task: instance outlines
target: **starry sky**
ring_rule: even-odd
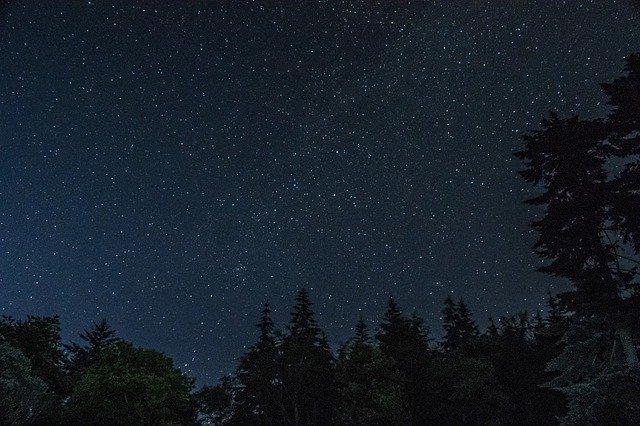
[[[353,1],[64,1],[8,0],[0,8],[0,313],[16,316],[60,314],[66,339],[104,317],[126,338],[171,355],[182,370],[208,383],[234,369],[235,360],[256,337],[255,323],[263,302],[270,301],[277,322],[286,322],[296,288],[309,287],[320,322],[334,345],[347,339],[359,314],[375,324],[391,294],[407,312],[414,310],[439,335],[442,303],[447,294],[465,299],[479,320],[542,307],[547,290],[558,291],[567,285],[533,271],[541,263],[530,248],[536,238],[527,225],[537,212],[521,203],[534,192],[516,175],[521,166],[511,153],[521,148],[520,136],[550,110],[592,117],[607,111],[597,84],[621,75],[624,55],[640,50],[640,6],[631,0]]]

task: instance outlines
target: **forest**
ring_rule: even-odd
[[[362,318],[355,326],[354,336],[340,348],[333,348],[316,320],[310,295],[303,287],[298,291],[288,324],[279,329],[271,319],[269,305],[265,305],[257,325],[257,341],[239,359],[235,372],[215,385],[196,388],[195,380],[183,374],[165,354],[122,340],[106,321],[96,322],[79,335],[79,342],[62,343],[59,317],[32,316],[20,320],[5,316],[0,322],[0,424],[115,424],[344,425],[549,424],[637,424],[640,417],[640,366],[637,353],[640,336],[640,294],[637,289],[640,238],[640,55],[629,55],[622,77],[601,85],[610,110],[605,117],[587,120],[577,116],[563,117],[553,112],[541,122],[541,128],[523,135],[524,149],[515,154],[525,164],[520,176],[540,190],[527,203],[539,207],[541,215],[530,224],[539,236],[533,249],[547,262],[539,271],[571,282],[573,290],[549,296],[546,311],[490,319],[486,330],[481,331],[465,301],[446,298],[442,311],[444,338],[435,341],[419,316],[405,311],[391,297],[376,329],[370,331]]]

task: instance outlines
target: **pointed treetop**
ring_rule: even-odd
[[[260,337],[263,338],[269,337],[273,334],[274,328],[274,324],[270,316],[271,311],[268,303],[265,303],[264,307],[262,311],[262,314],[260,322],[257,326],[260,330]]]
[[[489,336],[490,336],[494,337],[499,335],[499,331],[492,316],[490,314],[489,319],[489,324],[485,333]]]
[[[566,313],[561,304],[559,299],[551,294],[549,289],[547,299],[547,308],[548,310],[547,321],[549,325],[553,325],[558,324],[564,320]]]
[[[388,300],[387,305],[387,309],[384,315],[383,314],[383,319],[388,322],[402,318],[402,313],[395,299],[391,296]]]
[[[292,336],[302,336],[302,335],[315,338],[319,335],[320,331],[319,327],[315,318],[315,314],[311,308],[312,304],[310,300],[308,291],[304,288],[301,288],[298,292],[288,328]]]
[[[364,317],[360,317],[357,323],[355,328],[355,332],[356,340],[362,342],[368,342],[370,341],[370,337],[368,331],[368,327],[366,323],[363,318]]]

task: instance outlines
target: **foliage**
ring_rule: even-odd
[[[120,342],[110,349],[91,367],[84,372],[74,389],[69,405],[69,414],[72,421],[84,424],[187,424],[195,422],[195,404],[190,393],[194,381],[184,376],[178,369],[174,368],[172,360],[158,352],[134,347],[128,343]]]
[[[341,424],[360,425],[375,425],[402,424],[408,421],[408,409],[403,392],[404,383],[402,377],[395,368],[394,361],[383,353],[371,340],[365,323],[361,318],[356,327],[356,336],[341,348],[338,360],[338,370],[340,401],[339,418]]]
[[[562,118],[554,112],[542,122],[542,128],[524,136],[525,150],[516,154],[527,166],[521,173],[526,180],[543,188],[543,193],[529,200],[531,204],[545,206],[544,216],[532,224],[540,236],[534,247],[548,262],[540,271],[571,280],[576,290],[561,295],[560,304],[554,304],[549,320],[550,328],[564,328],[563,350],[549,365],[549,370],[559,373],[547,386],[560,390],[569,398],[569,411],[563,419],[564,424],[600,423],[604,421],[626,425],[639,415],[637,402],[629,400],[628,395],[637,394],[638,370],[637,342],[639,337],[640,297],[638,282],[640,257],[640,163],[640,54],[628,56],[624,75],[610,83],[601,84],[612,110],[606,118],[582,121],[577,116]]]
[[[0,424],[11,425],[18,425],[28,422],[38,415],[45,408],[45,397],[47,386],[45,382],[33,373],[29,359],[19,350],[6,343],[0,343]]]
[[[62,349],[60,333],[60,321],[58,316],[47,317],[35,316],[28,316],[26,320],[22,321],[15,320],[11,317],[3,316],[0,320],[0,340],[4,340],[14,347],[18,349],[29,359],[33,372],[45,382],[51,391],[58,395],[66,395],[68,391],[67,381],[64,372],[64,355]]]
[[[115,336],[116,332],[109,325],[105,319],[98,323],[93,323],[91,329],[83,332],[78,336],[85,342],[84,347],[72,341],[64,346],[68,353],[68,357],[67,368],[72,378],[76,380],[82,372],[97,362],[105,351],[112,348],[122,340]]]

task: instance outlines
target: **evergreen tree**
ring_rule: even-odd
[[[278,348],[274,333],[274,325],[271,319],[269,305],[265,303],[260,322],[257,326],[260,331],[257,343],[253,346],[241,358],[236,373],[239,389],[236,395],[235,406],[233,421],[239,424],[271,424],[278,423],[282,418],[280,408],[282,393],[278,368]]]
[[[486,331],[486,335],[490,337],[497,337],[499,334],[498,328],[496,325],[494,320],[492,316],[490,316],[489,319],[489,324]]]
[[[408,403],[412,422],[416,424],[423,424],[429,416],[429,406],[424,402],[427,396],[427,366],[432,353],[429,347],[428,331],[423,326],[423,320],[414,315],[410,319],[403,315],[398,305],[393,298],[390,298],[380,324],[380,330],[376,335],[382,354],[394,360],[397,371],[402,375],[404,383],[404,393]]]
[[[371,338],[370,338],[368,330],[366,323],[362,317],[360,317],[356,325],[355,330],[355,339],[360,342],[367,343],[369,343]]]
[[[361,317],[356,326],[356,336],[340,349],[340,356],[338,360],[338,372],[340,396],[339,403],[339,423],[351,425],[375,425],[404,424],[408,419],[407,413],[408,408],[404,400],[402,376],[395,370],[393,360],[383,354],[381,350],[370,341],[368,330],[364,321]]]
[[[618,389],[617,395],[637,392],[638,359],[637,343],[640,330],[637,319],[640,315],[640,294],[637,283],[640,248],[640,164],[637,159],[640,148],[640,55],[630,55],[627,60],[624,76],[602,86],[612,110],[607,118],[587,121],[574,117],[564,119],[555,114],[542,121],[542,129],[524,136],[525,150],[515,155],[524,160],[527,168],[520,173],[527,181],[543,187],[545,192],[527,202],[546,207],[544,217],[532,223],[540,235],[534,249],[549,262],[540,271],[571,280],[575,290],[560,295],[560,302],[570,310],[572,315],[554,314],[550,322],[559,323],[564,315],[566,327],[563,352],[548,367],[561,373],[549,385],[561,390],[570,398],[570,410],[564,420],[568,425],[576,422],[597,423],[609,413],[616,413],[616,419],[632,419],[640,409],[637,404],[626,404],[624,398],[612,398],[611,384],[628,385],[627,391]]]
[[[413,364],[426,357],[429,352],[429,347],[428,330],[425,330],[422,324],[422,319],[416,316],[410,319],[404,316],[395,300],[390,298],[387,304],[387,308],[383,316],[380,325],[380,330],[377,334],[376,337],[379,342],[381,350],[396,361],[398,368],[402,369],[406,366],[408,369]]]
[[[445,301],[445,307],[443,311],[443,327],[445,331],[445,336],[442,344],[444,351],[450,351],[458,349],[461,345],[467,342],[471,339],[479,336],[479,330],[467,306],[461,298],[457,306],[449,295]]]
[[[82,372],[99,360],[100,356],[107,350],[113,347],[121,341],[116,335],[116,333],[107,322],[104,318],[98,323],[93,323],[91,329],[79,334],[80,339],[85,342],[83,346],[72,341],[68,344],[63,345],[68,352],[68,370],[72,380],[74,383]]]
[[[547,308],[548,312],[547,317],[547,323],[552,327],[556,326],[564,321],[567,315],[566,310],[562,306],[560,300],[549,292],[547,299]]]
[[[335,362],[327,341],[326,337],[317,324],[307,289],[300,289],[297,295],[290,322],[287,327],[288,332],[283,338],[281,349],[280,366],[283,396],[280,402],[282,412],[285,413],[285,421],[290,424],[329,424],[334,421],[336,414],[337,388],[335,374]]]

